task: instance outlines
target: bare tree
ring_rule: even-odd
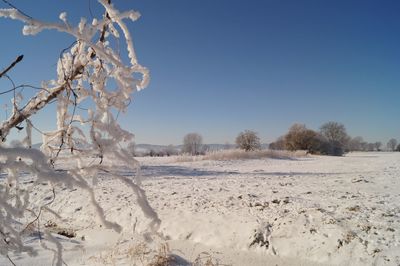
[[[374,148],[377,150],[375,151],[380,151],[381,150],[382,142],[379,141],[374,143]]]
[[[239,133],[239,134],[236,139],[236,143],[239,148],[245,150],[245,151],[249,151],[256,150],[261,148],[261,145],[260,140],[256,132],[250,130],[246,130],[243,132]]]
[[[201,153],[202,149],[202,137],[200,134],[196,133],[188,133],[188,134],[184,136],[183,142],[183,146],[182,150],[184,153],[188,153],[192,155],[198,155]]]
[[[397,143],[397,140],[393,138],[389,140],[387,144],[387,148],[391,151],[395,151]]]
[[[357,136],[357,137],[352,138],[348,141],[347,145],[347,149],[350,151],[361,151],[363,150],[363,146],[364,140],[361,136]]]
[[[341,145],[345,145],[348,141],[349,140],[349,136],[348,136],[344,125],[340,123],[336,122],[330,122],[323,124],[320,129],[321,134],[330,142],[337,142],[341,144]]]
[[[329,154],[336,155],[342,155],[344,152],[344,150],[348,143],[350,138],[347,133],[344,125],[340,123],[336,122],[327,122],[321,126],[320,131],[321,135],[327,140],[331,147],[331,152],[330,150]]]

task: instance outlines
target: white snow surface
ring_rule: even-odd
[[[343,157],[313,156],[288,160],[267,159],[249,160],[177,162],[174,157],[154,158],[147,157],[137,158],[141,162],[142,187],[146,192],[149,201],[161,220],[159,235],[152,234],[148,228],[151,221],[144,216],[131,189],[120,181],[106,175],[98,176],[94,186],[96,198],[105,211],[106,218],[121,225],[125,229],[120,233],[102,227],[97,220],[96,212],[91,204],[87,193],[78,188],[56,187],[56,199],[49,207],[59,213],[60,218],[48,211],[43,212],[40,221],[42,228],[46,224],[63,246],[63,260],[68,265],[148,265],[161,244],[167,243],[176,265],[188,265],[201,256],[210,257],[221,265],[400,265],[400,153],[371,153],[350,153]],[[56,248],[44,235],[40,243],[36,228],[24,237],[26,243],[38,249],[38,255],[34,258],[22,253],[10,256],[16,265],[52,265],[54,252],[41,248],[41,243],[52,249]],[[41,203],[51,198],[52,190],[45,182],[36,187],[31,201]],[[115,165],[124,176],[135,178],[139,174],[125,170],[123,165]],[[61,230],[76,232],[76,237],[69,238],[56,234]],[[7,258],[0,257],[0,265],[11,265]],[[69,164],[65,161],[59,167],[67,169]],[[30,179],[27,175],[24,179],[28,184]]]

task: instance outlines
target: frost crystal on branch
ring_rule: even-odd
[[[156,213],[149,205],[144,190],[140,188],[139,180],[129,178],[118,173],[111,166],[102,163],[106,160],[120,161],[126,167],[137,170],[138,164],[125,149],[133,139],[133,134],[120,127],[115,115],[124,112],[131,101],[131,94],[146,87],[149,81],[149,71],[137,62],[132,37],[124,21],[129,20],[134,21],[140,17],[139,12],[131,11],[120,12],[104,0],[98,2],[104,7],[106,15],[100,19],[93,19],[90,24],[83,17],[75,27],[71,25],[65,12],[60,14],[61,23],[49,23],[40,21],[27,16],[15,9],[0,9],[0,17],[4,17],[19,20],[25,23],[23,35],[34,35],[44,30],[56,30],[72,36],[77,40],[61,54],[57,64],[57,78],[45,83],[41,91],[30,99],[23,106],[19,106],[18,99],[14,99],[14,112],[0,124],[0,138],[4,141],[12,129],[25,122],[27,136],[23,142],[27,147],[31,146],[31,138],[32,124],[30,118],[53,100],[57,102],[56,128],[52,131],[43,133],[42,151],[46,154],[48,159],[40,152],[27,149],[1,146],[0,171],[7,176],[0,184],[0,235],[3,240],[0,245],[2,255],[7,255],[11,251],[24,251],[34,253],[24,246],[20,236],[19,226],[15,226],[16,219],[26,215],[27,207],[31,208],[29,200],[29,190],[18,191],[19,177],[23,170],[35,177],[34,183],[45,181],[53,185],[76,186],[87,191],[101,221],[106,227],[121,230],[120,226],[107,220],[101,207],[96,201],[90,180],[103,173],[113,176],[132,188],[137,197],[137,201],[147,218],[151,220],[150,227],[153,232],[157,231],[160,221]],[[53,169],[59,159],[68,155],[69,160],[76,160],[76,167],[61,175]],[[113,44],[117,42],[111,38],[124,40],[129,63],[125,63]],[[87,158],[98,158],[92,160]]]

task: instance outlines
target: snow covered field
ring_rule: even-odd
[[[69,238],[54,234],[63,245],[63,259],[67,265],[145,265],[158,259],[157,254],[166,255],[171,254],[170,261],[175,261],[175,265],[189,265],[194,262],[204,266],[208,262],[220,265],[400,265],[400,153],[380,153],[352,153],[342,157],[312,156],[288,160],[271,159],[220,161],[177,162],[174,157],[154,158],[138,158],[142,166],[143,186],[151,204],[162,220],[158,236],[148,232],[149,220],[144,217],[131,190],[122,183],[107,176],[100,176],[96,187],[96,197],[104,209],[108,219],[121,225],[124,229],[120,234],[100,226],[86,193],[76,189],[56,188],[56,198],[50,207],[63,215],[59,217],[49,212],[44,212],[40,222],[42,226],[56,233],[63,231],[76,236]],[[31,258],[24,255],[13,255],[12,259],[16,265],[52,265],[53,253],[39,248],[39,256]],[[52,192],[47,184],[37,186],[32,201],[51,201]],[[25,237],[28,244],[39,247],[38,236],[34,227]],[[8,259],[1,257],[0,265],[11,265]],[[41,242],[53,250],[55,245],[46,241]]]

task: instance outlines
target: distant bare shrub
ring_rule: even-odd
[[[236,139],[236,143],[238,147],[239,148],[246,151],[252,151],[257,150],[261,148],[261,145],[259,137],[258,137],[256,132],[250,130],[246,130],[243,132],[239,133],[239,134]]]
[[[280,136],[282,137],[279,137],[276,141],[269,144],[269,149],[274,150],[284,150],[286,149],[285,144],[285,140],[284,136]]]
[[[200,134],[196,133],[190,133],[186,135],[185,136],[183,142],[183,147],[182,149],[183,153],[187,153],[193,155],[198,155],[201,153],[202,149],[202,137]]]
[[[393,138],[389,140],[387,144],[387,148],[391,151],[395,151],[396,150],[397,140]]]

